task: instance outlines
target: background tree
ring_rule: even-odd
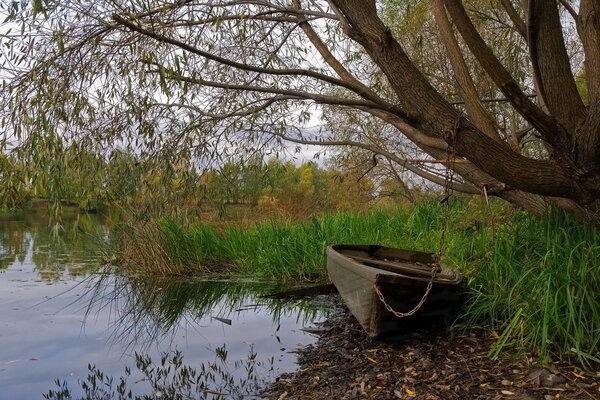
[[[282,142],[355,147],[386,158],[397,166],[435,183],[444,182],[439,169],[408,161],[401,142],[411,141],[420,156],[443,164],[452,153],[450,166],[460,177],[453,185],[456,190],[497,196],[538,213],[551,201],[576,214],[580,219],[597,223],[600,200],[600,6],[596,0],[580,0],[577,7],[564,0],[501,1],[483,8],[481,1],[437,0],[414,2],[348,0],[200,1],[189,0],[136,2],[82,0],[70,2],[39,1],[2,5],[11,25],[20,28],[3,36],[5,80],[2,96],[5,126],[21,147],[34,146],[36,136],[59,134],[69,142],[86,142],[100,148],[124,142],[145,156],[172,159],[179,151],[189,151],[197,163],[222,155],[283,150]],[[366,135],[339,137],[328,129],[307,129],[317,118],[337,110],[376,119],[387,125],[378,141]],[[399,21],[420,20],[426,25],[422,33],[406,24],[394,27],[394,14]],[[574,76],[585,80],[588,105],[582,100]],[[533,137],[538,146],[523,146],[526,137]],[[502,93],[502,104],[485,95]],[[429,42],[414,42],[418,35]]]

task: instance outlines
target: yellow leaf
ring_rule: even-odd
[[[496,339],[500,338],[499,337],[499,335],[496,331],[492,331],[490,334],[490,336]]]
[[[410,390],[409,388],[405,388],[406,394],[410,395],[408,396],[415,394],[415,391]]]
[[[582,379],[586,378],[584,376],[575,372],[572,372],[573,375],[578,378]]]
[[[375,353],[379,350],[377,349],[367,349],[366,351],[370,353]]]
[[[370,357],[367,357],[367,359],[373,363],[377,363],[379,362],[374,359]]]

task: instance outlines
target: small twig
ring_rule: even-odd
[[[589,396],[592,399],[597,399],[597,397],[589,392],[584,388],[579,385],[578,384],[577,382],[568,375],[560,371],[557,372],[564,377],[567,380],[574,385],[579,389]]]

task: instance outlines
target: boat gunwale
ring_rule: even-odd
[[[371,280],[375,283],[387,283],[391,284],[398,283],[411,284],[418,286],[426,284],[431,280],[431,276],[426,276],[408,275],[371,266],[358,261],[340,252],[337,248],[364,250],[368,248],[376,247],[379,249],[402,250],[377,245],[353,245],[339,244],[327,247],[326,254],[328,258],[330,257],[339,259],[338,264],[347,269],[351,267],[348,264],[352,265],[354,271],[365,278]],[[445,264],[441,263],[442,271],[434,279],[434,285],[458,285],[462,282],[463,278],[459,271],[455,269],[449,269]],[[410,252],[423,256],[428,256],[433,258],[434,254],[410,250]],[[412,261],[405,261],[409,263]]]

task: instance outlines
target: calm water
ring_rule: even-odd
[[[271,300],[258,296],[282,289],[265,283],[247,282],[176,280],[139,280],[98,272],[99,240],[109,243],[110,233],[103,221],[95,216],[83,216],[67,223],[57,236],[52,234],[44,217],[18,217],[0,217],[0,400],[38,399],[50,389],[55,389],[54,378],[67,382],[75,395],[82,393],[77,382],[88,375],[88,364],[95,365],[105,373],[119,378],[127,365],[133,369],[129,387],[137,393],[148,393],[149,387],[140,372],[135,370],[135,352],[146,354],[158,361],[163,352],[182,351],[185,365],[196,366],[217,362],[236,380],[248,373],[239,363],[256,354],[258,379],[270,380],[281,373],[295,369],[293,349],[313,342],[315,338],[301,329],[324,317],[325,309],[309,302]],[[223,363],[217,355],[224,348],[228,357]]]

